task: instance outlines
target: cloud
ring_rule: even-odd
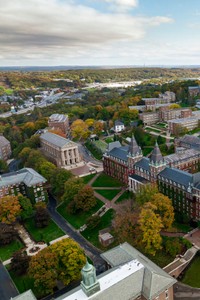
[[[6,1],[0,0],[1,9],[0,12],[0,49],[1,59],[7,63],[11,60],[16,62],[29,59],[37,65],[37,59],[46,61],[59,60],[65,61],[82,57],[96,53],[101,49],[116,43],[132,42],[142,40],[150,27],[172,22],[172,19],[160,16],[148,18],[149,17],[138,17],[123,13],[101,12],[91,7],[76,4],[76,1],[40,0],[24,0]],[[105,0],[121,4],[124,1],[125,5],[135,4],[136,6],[137,1],[120,0]]]
[[[120,10],[124,11],[134,8],[138,6],[138,0],[101,0],[102,2],[106,2],[110,4],[111,4],[111,8],[115,10],[120,11]]]

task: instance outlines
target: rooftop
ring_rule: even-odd
[[[128,146],[121,146],[123,147],[116,148],[116,147],[112,149],[109,153],[109,156],[114,157],[118,159],[122,160],[126,162],[128,159],[127,155],[128,153]]]
[[[186,118],[174,119],[168,121],[168,123],[185,123],[189,122],[196,121],[200,118],[200,116],[196,115],[196,116]]]
[[[185,188],[188,188],[189,186],[193,181],[193,175],[185,171],[184,171],[174,168],[167,167],[159,173],[158,178],[163,177],[168,180],[170,180],[177,183],[185,186]]]
[[[15,172],[13,172],[1,175],[0,178],[0,187],[7,186],[14,184],[18,184],[23,183],[27,186],[30,187],[35,185],[39,183],[45,183],[46,181],[46,179],[34,170],[31,168],[25,168]]]
[[[11,143],[4,137],[4,136],[0,136],[0,147],[6,146],[7,145]]]
[[[68,116],[61,114],[53,114],[49,117],[49,121],[54,122],[65,122],[68,118]]]
[[[44,140],[60,148],[64,147],[70,144],[72,144],[76,145],[75,143],[70,140],[53,133],[47,132],[43,134],[40,137],[40,139]]]
[[[170,164],[171,163],[183,161],[195,156],[199,156],[200,154],[200,152],[194,149],[187,149],[187,151],[184,147],[183,150],[184,151],[174,153],[174,154],[169,155],[164,157],[165,160],[167,164]],[[181,149],[180,147],[179,149]]]
[[[147,171],[151,170],[150,169],[149,164],[149,159],[145,157],[144,157],[139,161],[134,164],[136,165],[134,166],[139,167],[146,170]]]
[[[32,291],[30,290],[27,291],[13,298],[10,299],[12,300],[37,300]]]

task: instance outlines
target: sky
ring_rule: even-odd
[[[56,66],[60,65],[99,66],[127,66],[140,65],[144,66],[155,65],[200,65],[200,0],[72,0],[0,0],[0,66]]]

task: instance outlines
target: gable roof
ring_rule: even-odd
[[[4,137],[4,136],[0,136],[0,147],[6,146],[7,145],[11,143]]]
[[[135,259],[143,265],[145,269],[144,273],[143,282],[142,293],[145,298],[150,300],[153,299],[168,288],[174,284],[175,284],[176,280],[169,275],[163,270],[155,264],[140,252],[126,242],[100,255],[107,263],[113,267],[115,267],[128,262],[129,261]]]
[[[45,183],[47,180],[42,176],[34,170],[31,168],[24,168],[16,172],[13,172],[1,175],[0,178],[0,187],[23,183],[27,186],[30,187],[35,185],[39,183]]]
[[[120,148],[121,147],[121,143],[119,141],[116,141],[109,143],[106,150],[109,152],[113,149],[116,148]]]
[[[114,126],[124,125],[124,123],[122,121],[118,120],[116,120],[114,124]]]
[[[145,157],[142,158],[142,159],[137,162],[136,162],[134,166],[139,167],[147,171],[150,171],[149,162],[150,164],[149,158]]]
[[[118,148],[114,148],[109,152],[109,156],[113,156],[114,157],[122,160],[126,162],[128,161],[128,156],[127,158],[128,150],[128,146],[123,146]]]
[[[67,146],[69,143],[73,143],[75,145],[77,144],[68,139],[62,137],[56,134],[49,132],[47,132],[43,134],[40,137],[40,139],[44,140],[60,148]]]
[[[187,189],[189,186],[193,181],[193,175],[185,171],[184,171],[174,168],[167,167],[159,173],[158,178],[161,176],[169,180],[173,180],[172,181],[185,186]]]

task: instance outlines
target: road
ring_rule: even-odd
[[[83,157],[84,161],[88,162],[92,162],[90,163],[97,165],[99,167],[103,166],[102,165],[102,162],[95,159],[91,154],[87,148],[79,142],[78,144],[79,150]]]
[[[67,234],[78,243],[85,252],[88,257],[93,261],[94,265],[96,268],[97,274],[99,274],[105,271],[105,264],[104,260],[100,257],[101,251],[96,248],[93,246],[72,227],[56,210],[56,201],[50,193],[49,195],[49,202],[47,207],[50,215],[51,217],[58,226]]]
[[[0,299],[3,300],[10,300],[12,296],[13,297],[17,296],[19,294],[12,281],[7,271],[4,266],[0,262]]]

